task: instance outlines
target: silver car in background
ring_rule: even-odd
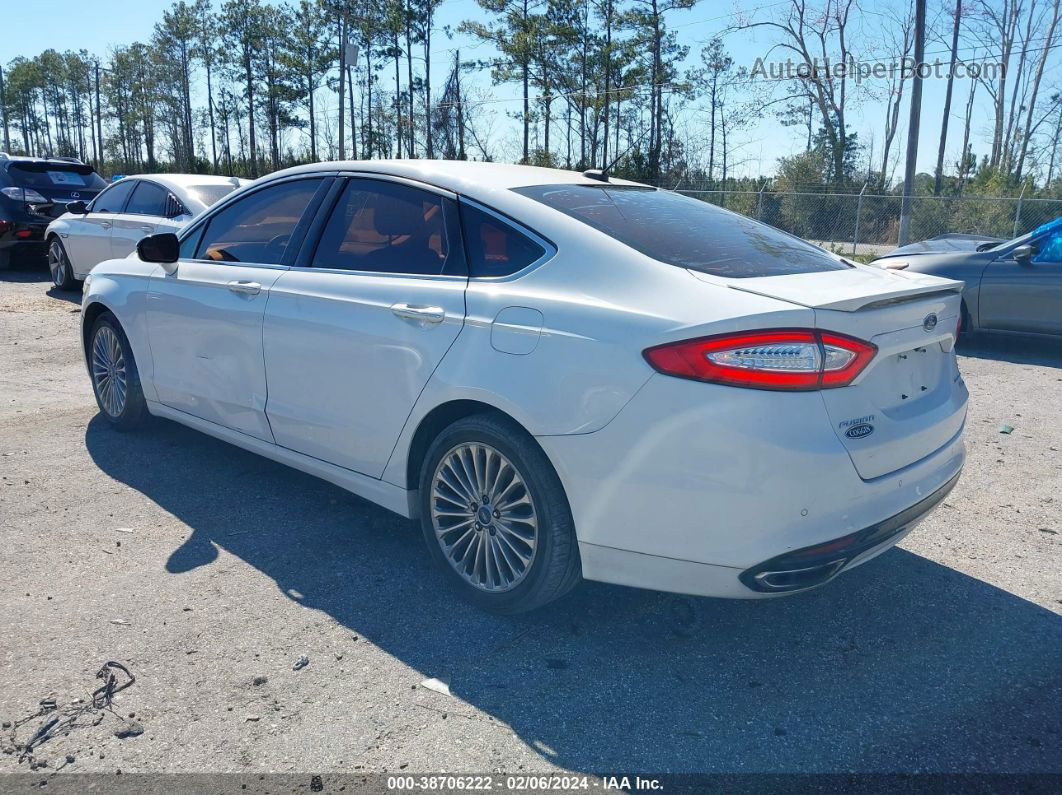
[[[188,174],[129,175],[113,183],[88,203],[77,201],[67,204],[67,212],[48,225],[45,235],[48,260],[54,286],[59,289],[73,289],[98,263],[108,259],[128,256],[141,238],[151,234],[177,231],[207,208],[248,181],[230,177]]]
[[[964,332],[991,331],[1062,336],[1062,217],[1011,240],[963,235],[941,237],[899,248],[871,263],[882,268],[927,274],[964,281],[961,328]]]

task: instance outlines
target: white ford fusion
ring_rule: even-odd
[[[163,416],[327,480],[420,523],[432,558],[466,597],[490,611],[513,612],[536,608],[569,591],[581,578],[693,594],[749,599],[800,591],[823,583],[894,545],[949,492],[961,472],[967,394],[954,355],[961,283],[851,264],[775,229],[703,202],[597,174],[468,162],[375,161],[319,164],[278,172],[226,198],[179,232],[144,238],[135,256],[101,263],[86,282],[82,319],[87,365],[102,414],[119,429],[134,427],[148,415]]]
[[[246,182],[236,178],[188,174],[151,174],[125,177],[107,187],[88,203],[78,201],[67,204],[67,212],[49,224],[45,234],[48,262],[54,285],[60,289],[73,289],[99,261],[130,255],[139,240],[150,234],[176,231],[205,209]]]

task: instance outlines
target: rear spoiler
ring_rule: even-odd
[[[947,295],[959,295],[965,284],[960,281],[904,271],[892,271],[862,266],[857,266],[850,269],[762,277],[734,278],[711,277],[691,270],[691,274],[700,279],[740,291],[780,300],[814,309],[833,310],[852,312]]]

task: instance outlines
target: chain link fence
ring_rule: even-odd
[[[698,191],[679,190],[678,192],[763,221],[839,254],[871,258],[885,254],[897,246],[901,197],[896,195],[780,192]],[[958,233],[1007,239],[1018,236],[1062,215],[1062,200],[1050,199],[979,197],[937,197],[919,196],[912,199],[910,242],[917,242],[945,234]]]

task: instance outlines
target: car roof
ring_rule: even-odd
[[[333,170],[345,172],[376,173],[409,178],[459,193],[471,195],[534,185],[555,184],[582,184],[600,186],[605,183],[575,171],[532,166],[476,161],[421,159],[384,160],[323,162],[294,167],[268,175],[263,181],[301,173]],[[609,183],[621,185],[639,185],[630,181],[610,178]]]
[[[536,185],[570,184],[603,187],[607,184],[637,186],[641,183],[612,178],[606,183],[575,171],[531,166],[487,162],[425,159],[407,160],[390,159],[363,161],[331,161],[298,166],[270,174],[253,184],[260,185],[282,178],[305,173],[352,172],[369,175],[378,174],[409,179],[444,189],[476,201],[519,220],[548,237],[549,230],[559,224],[580,224],[558,212],[520,194],[512,189]]]
[[[121,181],[137,179],[153,181],[172,190],[182,190],[193,186],[210,185],[228,185],[238,187],[246,184],[246,180],[238,180],[235,184],[232,177],[212,175],[163,173],[154,174],[137,174],[124,176]]]

